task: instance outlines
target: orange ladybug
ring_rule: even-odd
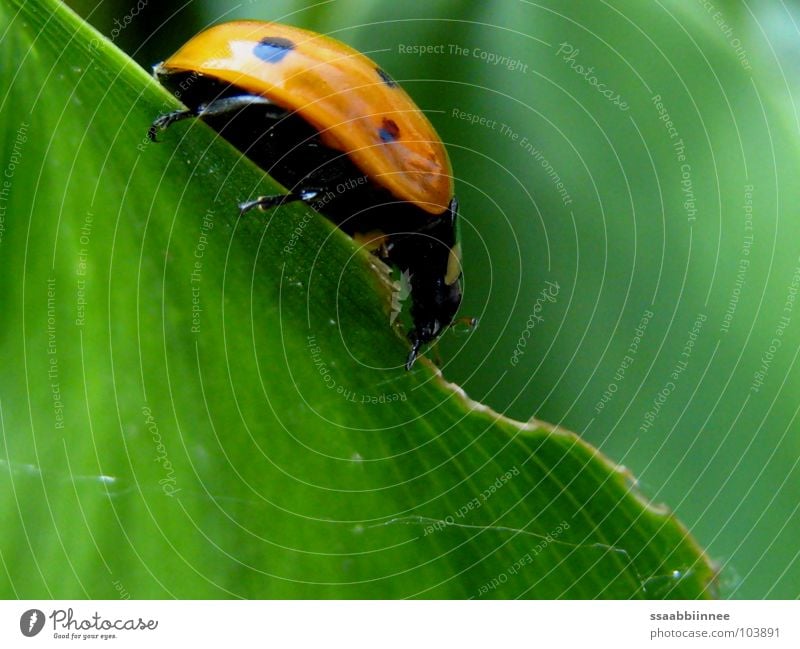
[[[372,252],[410,277],[413,327],[407,336],[412,346],[405,363],[410,370],[423,344],[433,341],[451,324],[462,298],[460,249],[457,233],[458,202],[454,195],[452,171],[446,149],[426,116],[400,86],[370,58],[330,37],[287,25],[258,21],[237,21],[217,25],[195,36],[168,59],[153,67],[156,78],[188,107],[156,118],[147,133],[154,142],[158,131],[184,118],[199,117],[289,190],[288,194],[260,197],[240,205],[242,214],[257,206],[265,210],[292,201],[305,201],[351,236],[378,242]]]

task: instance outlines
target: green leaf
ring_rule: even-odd
[[[681,524],[666,509],[645,503],[628,475],[572,433],[537,422],[515,423],[474,402],[424,360],[410,373],[401,369],[408,345],[389,324],[391,292],[374,259],[320,216],[299,205],[238,219],[236,202],[280,188],[201,123],[174,125],[157,145],[148,143],[145,130],[156,115],[177,105],[147,74],[58,2],[41,0],[2,4],[3,151],[10,153],[0,189],[2,294],[0,398],[2,520],[0,596],[27,598],[385,597],[694,598],[714,595],[714,568]]]

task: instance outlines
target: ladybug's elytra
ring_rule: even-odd
[[[456,229],[458,213],[448,153],[428,119],[399,85],[368,57],[332,38],[287,25],[257,21],[237,21],[217,25],[195,36],[168,59],[154,67],[154,76],[189,108],[157,117],[148,133],[154,141],[158,131],[183,118],[199,117],[289,190],[288,194],[263,197],[240,205],[243,213],[255,207],[266,209],[295,200],[306,201],[354,238],[381,242],[372,252],[410,276],[413,327],[407,335],[412,346],[405,365],[410,370],[422,345],[435,339],[451,324],[462,297],[460,251]]]

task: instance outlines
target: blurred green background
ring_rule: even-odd
[[[480,327],[468,338],[451,332],[441,344],[448,379],[462,385],[469,395],[516,419],[536,417],[575,431],[634,473],[646,495],[673,508],[719,566],[724,597],[791,598],[800,595],[798,425],[800,306],[792,301],[800,282],[800,223],[798,219],[800,18],[796,3],[766,0],[756,6],[734,1],[495,2],[417,1],[396,3],[337,0],[326,3],[255,1],[240,4],[195,0],[181,6],[147,1],[135,16],[132,1],[73,1],[68,3],[145,67],[163,59],[203,26],[237,17],[277,20],[331,34],[367,53],[403,85],[429,115],[450,150],[462,207],[466,290],[462,313],[480,317]],[[413,45],[440,45],[437,52],[420,55],[408,51]]]

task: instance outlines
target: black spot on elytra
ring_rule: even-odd
[[[399,126],[393,120],[383,117],[382,126],[378,131],[379,136],[383,142],[390,142],[398,139],[400,132]]]
[[[396,81],[387,73],[379,67],[375,69],[377,73],[383,82],[388,86],[393,88],[398,85]]]
[[[269,63],[279,63],[288,53],[288,52],[295,48],[295,44],[287,38],[277,37],[267,37],[263,38],[257,43],[253,49],[253,53],[260,59]]]

